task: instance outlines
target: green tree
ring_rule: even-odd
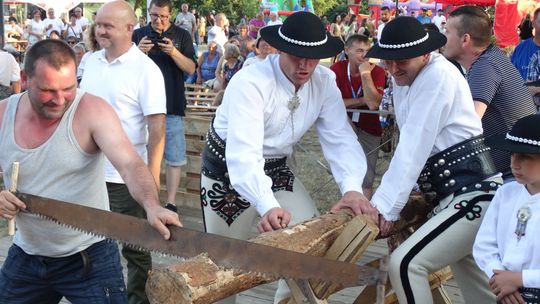
[[[321,15],[327,15],[331,12],[337,11],[335,10],[338,9],[346,11],[346,0],[312,0],[312,3],[316,14]],[[331,20],[330,17],[329,20]]]

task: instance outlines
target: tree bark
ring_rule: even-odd
[[[155,269],[150,272],[146,288],[147,295],[151,303],[167,304],[171,303],[208,304],[264,283],[275,281],[272,277],[259,273],[254,273],[236,269],[226,269],[217,265],[204,254],[202,254],[183,262],[169,266],[164,269]],[[317,256],[324,256],[334,241],[353,217],[346,213],[342,212],[337,214],[326,214],[299,224],[289,228],[262,234],[251,240],[252,242]]]

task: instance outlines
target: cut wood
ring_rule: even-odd
[[[158,303],[162,304],[173,303],[208,304],[262,284],[274,281],[275,278],[259,273],[249,272],[237,269],[226,269],[217,265],[205,255],[201,255],[162,269],[155,269],[150,271],[146,288],[146,292],[151,303]],[[334,214],[327,214],[298,224],[289,228],[262,234],[249,241],[261,244],[316,256],[324,256],[335,241],[353,217],[345,212]],[[373,237],[378,234],[378,229],[371,224]],[[362,216],[361,220],[366,222],[371,221]]]

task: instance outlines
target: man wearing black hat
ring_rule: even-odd
[[[287,165],[287,159],[291,154],[294,146],[308,129],[314,126],[318,133],[325,156],[343,195],[342,201],[364,206],[363,212],[371,215],[373,220],[377,220],[376,211],[362,193],[362,183],[366,170],[366,160],[355,134],[345,118],[347,114],[332,71],[318,64],[321,58],[332,57],[343,50],[343,42],[327,33],[322,22],[316,15],[305,12],[297,12],[288,17],[282,25],[267,26],[260,30],[262,38],[281,53],[277,55],[270,55],[263,61],[240,70],[231,80],[225,92],[222,105],[218,108],[207,137],[207,143],[203,152],[201,183],[201,200],[206,231],[246,240],[251,234],[251,225],[257,213],[262,217],[257,226],[259,231],[271,231],[318,215],[318,211],[306,190]],[[282,282],[275,298],[276,302],[288,296]]]
[[[487,278],[475,264],[471,254],[473,241],[484,213],[497,187],[502,181],[491,160],[489,149],[483,143],[481,122],[475,111],[471,95],[466,81],[455,67],[441,55],[434,51],[446,44],[446,37],[439,32],[425,31],[419,21],[411,17],[400,17],[388,23],[382,34],[381,41],[368,52],[366,57],[380,58],[393,78],[393,97],[395,105],[396,119],[400,129],[400,140],[389,167],[371,201],[372,205],[380,212],[379,226],[383,235],[390,230],[393,221],[397,221],[410,193],[417,181],[432,210],[428,220],[391,254],[389,276],[400,303],[433,303],[428,278],[428,274],[450,265],[462,291],[466,303],[495,303],[495,298],[489,289]],[[350,208],[356,211],[361,207],[340,202],[333,209]]]

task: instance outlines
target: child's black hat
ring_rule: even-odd
[[[527,116],[518,120],[508,133],[496,135],[486,138],[486,144],[495,149],[512,152],[512,153],[533,154],[540,154],[540,115],[533,115]]]

